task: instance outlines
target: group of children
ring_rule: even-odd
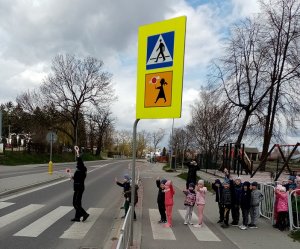
[[[207,189],[204,185],[204,180],[199,180],[196,186],[192,182],[188,184],[188,188],[183,190],[185,197],[184,203],[186,210],[186,212],[184,224],[186,225],[190,224],[197,228],[201,228],[202,227],[204,207],[205,207],[205,198]],[[161,223],[165,223],[164,226],[167,227],[172,227],[172,209],[174,204],[173,197],[175,193],[171,180],[161,179],[158,177],[156,180],[156,184],[158,188],[158,192],[157,201],[161,219],[157,222]],[[197,206],[198,216],[198,223],[193,225],[192,221],[192,215],[195,204]]]
[[[258,182],[251,182],[246,181],[242,183],[240,178],[231,179],[225,170],[225,177],[223,181],[216,179],[212,184],[212,188],[215,192],[215,199],[218,204],[219,214],[219,219],[217,223],[221,223],[221,227],[225,228],[229,227],[229,217],[231,212],[232,219],[231,226],[238,226],[242,230],[249,228],[257,228],[257,220],[260,215],[260,203],[264,197],[258,187]],[[187,182],[187,189],[182,190],[185,196],[184,203],[186,211],[184,225],[192,225],[197,228],[203,227],[203,215],[207,190],[203,180],[199,180],[196,184],[192,182]],[[295,194],[300,195],[300,176],[290,176],[286,184],[278,184],[275,188],[275,213],[274,217],[276,221],[275,227],[283,231],[287,225],[288,217],[288,191],[296,190]],[[159,223],[163,223],[164,227],[172,227],[172,213],[174,202],[173,198],[175,193],[171,180],[161,179],[158,177],[156,180],[156,185],[158,189],[157,202],[160,215]],[[122,187],[125,200],[124,204],[125,214],[122,218],[126,216],[131,200],[131,178],[125,173],[123,182],[120,182],[115,178],[116,184]],[[192,224],[192,215],[195,205],[197,208],[198,220],[197,224]],[[136,205],[138,198],[137,191],[139,186],[135,184],[135,196],[134,205]],[[242,214],[242,224],[239,226],[240,216],[240,210]],[[134,212],[134,219],[136,219],[136,215]],[[250,224],[249,222],[250,215]]]
[[[237,177],[233,180],[226,177],[225,178],[222,184],[219,179],[216,179],[214,183],[212,183],[212,187],[216,194],[216,202],[218,203],[219,213],[219,219],[218,223],[221,223],[221,227],[225,228],[229,227],[229,217],[231,212],[232,219],[231,226],[239,226],[240,230],[245,230],[248,228],[257,228],[257,220],[260,214],[259,211],[259,204],[264,199],[263,195],[258,188],[258,183],[254,181],[251,183],[247,181],[242,183],[241,179]],[[240,209],[242,213],[242,223],[243,224],[239,225],[240,213]],[[250,224],[249,221],[249,214],[250,216]]]

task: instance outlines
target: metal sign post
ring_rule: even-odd
[[[0,110],[0,144],[2,141],[2,113]]]
[[[130,227],[130,244],[132,247],[133,243],[133,223],[135,208],[134,204],[135,194],[135,172],[136,154],[136,137],[137,125],[140,119],[136,119],[134,123],[133,130],[133,146],[132,165],[132,178],[131,197],[131,205],[132,209]]]
[[[53,142],[56,142],[57,140],[57,135],[52,131],[48,132],[48,133],[46,137],[46,139],[50,144],[50,160],[48,166],[48,173],[51,175],[53,172],[53,167],[52,156]]]

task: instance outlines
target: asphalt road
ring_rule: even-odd
[[[64,249],[87,248],[102,248],[106,241],[110,239],[110,235],[112,227],[120,212],[120,206],[123,200],[122,195],[122,189],[115,184],[115,177],[122,179],[124,173],[129,173],[128,166],[131,161],[104,161],[102,162],[86,163],[88,170],[88,174],[86,180],[86,189],[83,195],[83,206],[91,215],[86,222],[74,223],[70,221],[74,216],[75,212],[72,206],[73,186],[71,180],[65,180],[58,183],[42,189],[36,187],[32,192],[16,197],[12,196],[4,200],[0,198],[0,233],[1,249]],[[39,172],[46,169],[44,166],[34,167],[34,168],[19,170],[14,170],[2,169],[1,176],[6,177]],[[61,166],[56,166],[56,171]]]

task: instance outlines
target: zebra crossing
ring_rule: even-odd
[[[160,220],[160,215],[158,210],[156,209],[149,209],[149,214],[150,222],[152,230],[153,238],[155,240],[176,240],[176,238],[173,229],[175,228],[167,228],[163,226],[164,225],[158,223],[159,218]],[[218,237],[207,225],[203,223],[201,228],[196,228],[192,225],[188,225],[189,229],[198,241],[210,241],[219,242],[221,241]],[[198,217],[194,211],[192,217],[192,223],[196,225],[198,221]],[[177,210],[182,218],[182,226],[185,216],[186,210],[179,210],[181,209]]]
[[[30,237],[34,238],[39,236],[58,221],[61,219],[72,210],[73,210],[73,206],[60,206],[46,214],[22,229],[13,234],[13,236],[22,237]],[[68,229],[63,232],[59,238],[64,239],[75,239],[73,240],[83,239],[92,227],[96,221],[103,212],[104,208],[89,208],[87,211],[90,215],[87,221],[83,222],[78,222],[72,223]],[[46,205],[38,204],[30,204],[26,206],[11,212],[5,215],[0,217],[0,233],[2,228],[22,219],[40,209],[42,209]],[[4,202],[0,202],[0,210],[13,205],[16,203]]]
[[[73,210],[73,206],[59,206],[31,223],[20,230],[13,233],[13,236],[20,237],[28,237],[35,238],[39,236],[61,219],[63,219],[67,214]],[[84,238],[91,229],[94,224],[104,211],[104,208],[89,208],[87,211],[90,215],[87,221],[71,223],[69,227],[58,237],[61,239],[66,239],[79,240]],[[158,223],[160,216],[158,209],[149,209],[149,216],[153,239],[158,240],[173,241],[177,239],[174,232],[175,227],[167,228],[162,225]],[[0,230],[5,227],[45,207],[43,204],[30,204],[0,217]],[[190,231],[198,241],[211,241],[218,242],[222,240],[206,225],[204,223],[202,228],[196,228],[192,225],[188,225]],[[15,204],[10,202],[0,202],[0,210]],[[183,225],[186,210],[173,210],[178,212],[182,220],[182,227]],[[192,222],[196,225],[198,218],[194,211],[192,218]]]

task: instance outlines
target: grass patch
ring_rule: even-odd
[[[295,240],[293,241],[297,241],[300,242],[300,230],[298,230],[290,232],[289,236]]]
[[[49,163],[50,157],[51,156],[47,153],[30,153],[30,154],[24,151],[6,151],[5,154],[0,156],[0,164],[2,165],[15,166],[19,165],[36,164],[40,164]],[[52,162],[56,163],[67,162],[73,162],[75,161],[75,157],[73,153],[63,153],[59,154],[53,154],[52,158]],[[90,154],[84,154],[82,157],[84,161],[101,160],[99,156],[97,157]]]
[[[175,172],[175,170],[170,168],[169,164],[167,164],[163,166],[163,170],[167,172]]]

